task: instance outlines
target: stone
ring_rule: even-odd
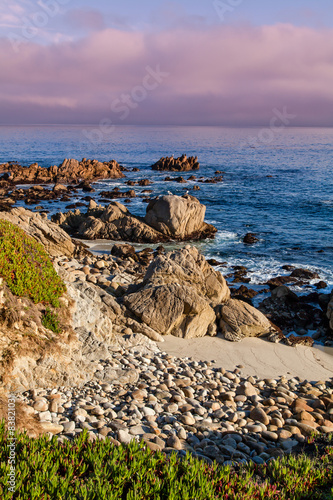
[[[129,434],[127,429],[120,429],[117,431],[117,435],[118,441],[122,444],[129,444],[134,438],[135,437]]]
[[[168,446],[177,450],[181,450],[182,448],[182,444],[180,440],[176,435],[172,434],[167,440],[167,446]]]
[[[183,285],[179,285],[175,284],[167,284],[160,286],[145,288],[138,292],[125,297],[125,305],[152,329],[164,335],[173,335],[179,337],[188,338],[201,337],[207,334],[209,328],[213,328],[215,321],[215,314],[209,303],[202,298],[190,287]]]
[[[146,212],[145,221],[148,225],[152,227],[169,238],[177,239],[182,241],[190,239],[202,239],[206,237],[211,237],[218,231],[211,225],[206,224],[204,220],[206,208],[195,197],[188,195],[181,196],[169,195],[165,195],[153,200],[148,204]]]
[[[46,400],[41,399],[41,400],[35,402],[33,406],[34,410],[41,412],[45,412],[48,410],[48,406],[49,406]]]
[[[51,421],[52,419],[52,417],[50,411],[44,411],[39,413],[39,418],[41,422],[44,421]]]
[[[247,244],[251,245],[259,241],[259,240],[254,233],[248,233],[244,236],[243,241],[246,245]]]
[[[270,421],[270,419],[262,408],[258,407],[257,407],[250,411],[250,418],[255,421],[258,421],[264,424],[264,425],[268,425]]]
[[[42,429],[43,433],[50,433],[54,435],[60,434],[63,430],[63,426],[58,424],[55,424],[51,422],[40,422],[40,428]]]
[[[253,386],[254,385],[247,381],[245,381],[236,388],[236,394],[241,395],[243,395],[247,397],[256,396],[258,393],[259,392],[257,388]]]
[[[227,340],[235,340],[235,335],[238,340],[244,337],[254,337],[267,336],[272,333],[277,332],[277,329],[261,312],[250,305],[242,301],[234,299],[230,299],[224,304],[222,304],[220,312],[221,317],[220,321],[220,325],[222,332]]]
[[[329,321],[329,325],[331,330],[333,331],[333,293],[331,296],[331,299],[328,305],[327,310],[327,317]]]
[[[162,451],[163,448],[159,445],[151,441],[145,441],[146,445],[150,450],[154,452],[161,451]]]
[[[198,170],[199,166],[198,157],[188,157],[185,154],[178,158],[170,157],[163,157],[151,166],[152,170],[165,171],[174,171],[179,172],[183,171]]]
[[[183,424],[186,425],[190,426],[194,425],[196,421],[194,417],[190,415],[182,415],[180,419]]]
[[[61,425],[63,425],[63,429],[65,433],[73,432],[75,429],[75,422],[73,421],[68,421],[70,422],[65,422]]]

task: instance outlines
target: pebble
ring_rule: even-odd
[[[262,380],[257,377],[242,378],[240,374],[188,359],[178,359],[161,352],[141,351],[132,346],[127,349],[119,348],[112,352],[109,359],[96,363],[96,368],[101,377],[99,382],[96,378],[82,387],[34,390],[25,392],[20,397],[38,417],[43,431],[51,436],[56,434],[61,442],[72,439],[86,428],[91,442],[106,438],[115,445],[128,444],[132,439],[144,441],[149,449],[168,453],[175,451],[182,456],[187,450],[208,463],[243,463],[250,460],[259,465],[288,453],[315,431],[333,433],[333,383],[321,381],[313,385],[297,379],[288,380],[283,377]],[[120,381],[109,374],[120,368],[127,371]],[[103,379],[106,373],[109,380]]]

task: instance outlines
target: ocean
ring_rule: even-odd
[[[96,192],[92,196],[98,198],[98,192],[117,186],[124,190],[134,189],[137,195],[127,207],[135,215],[144,215],[147,206],[142,200],[144,187],[135,186],[130,188],[124,184],[125,180],[148,178],[152,183],[153,195],[172,193],[180,195],[187,191],[206,205],[206,221],[215,225],[219,231],[214,240],[197,243],[205,256],[227,262],[228,266],[243,265],[248,267],[252,285],[261,285],[269,278],[288,273],[281,268],[288,264],[317,271],[329,286],[326,292],[333,288],[333,128],[283,128],[279,129],[206,127],[161,127],[117,126],[111,130],[90,126],[66,126],[0,126],[0,163],[16,160],[25,166],[37,161],[42,166],[59,165],[65,158],[109,160],[114,159],[127,168],[139,168],[140,172],[128,172],[125,179],[96,182]],[[198,156],[200,171],[182,173],[154,172],[149,167],[163,156],[179,156],[183,154]],[[199,177],[214,177],[217,170],[223,172],[223,182],[214,184],[189,181],[185,184],[164,181],[165,176],[189,178],[193,174]],[[260,241],[251,247],[241,241],[248,231],[256,234]],[[64,203],[50,202],[42,205],[52,213],[65,210]],[[194,184],[201,186],[199,191],[192,191]],[[73,201],[80,201],[79,195]]]

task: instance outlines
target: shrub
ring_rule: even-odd
[[[14,295],[28,297],[35,303],[43,302],[51,304],[56,307],[59,306],[58,298],[66,291],[65,285],[54,269],[51,261],[43,246],[26,234],[23,230],[7,221],[0,220],[0,274],[5,280],[9,288]]]
[[[44,327],[54,332],[55,333],[61,333],[61,329],[60,324],[57,313],[51,311],[51,309],[47,307],[43,317],[42,319],[42,323]]]

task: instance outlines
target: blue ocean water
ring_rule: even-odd
[[[187,190],[207,206],[206,219],[220,230],[215,240],[200,243],[199,247],[206,256],[225,261],[230,265],[246,265],[251,272],[252,283],[261,283],[268,278],[285,273],[280,269],[283,264],[291,264],[316,270],[333,287],[333,129],[315,128],[287,128],[263,133],[262,129],[250,128],[242,129],[218,127],[151,127],[118,126],[109,131],[87,126],[47,126],[7,127],[1,126],[0,131],[0,163],[15,160],[25,165],[37,162],[43,166],[60,164],[64,158],[95,158],[102,161],[114,159],[128,168],[139,167],[140,173],[128,172],[124,180],[111,180],[97,183],[98,189],[111,189],[116,186],[127,191],[126,180],[150,178],[154,195],[167,193],[182,194]],[[213,177],[216,170],[223,171],[224,181],[215,185],[190,181],[186,184],[164,181],[167,172],[153,172],[149,167],[162,156],[184,154],[198,156],[201,166],[196,176]],[[142,201],[144,187],[134,186],[137,196],[128,207],[134,214],[144,215],[146,206]],[[243,244],[242,237],[248,232],[255,232],[261,241],[251,247]],[[64,208],[60,203],[52,202],[46,207],[53,213]],[[200,191],[192,191],[194,184],[200,185]],[[194,172],[182,173],[185,180]],[[178,177],[177,173],[170,173],[170,177]]]

